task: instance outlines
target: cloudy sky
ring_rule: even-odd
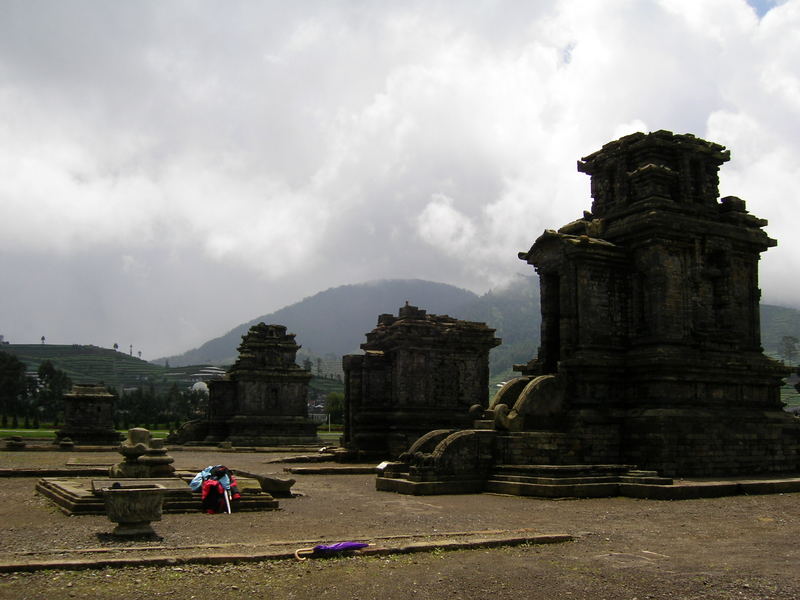
[[[800,0],[731,0],[349,1],[3,0],[0,29],[0,334],[13,343],[47,342],[132,346],[147,358],[185,351],[239,324],[333,286],[382,278],[422,278],[454,284],[480,293],[529,268],[516,258],[546,228],[557,228],[590,208],[589,179],[576,171],[576,160],[625,133],[663,129],[694,134],[730,147],[733,159],[721,169],[721,194],[744,197],[751,212],[770,221],[768,232],[781,243],[762,258],[761,284],[766,302],[799,307],[800,237],[797,233],[800,177]]]

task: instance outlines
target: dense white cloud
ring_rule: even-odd
[[[545,2],[225,2],[23,2],[5,2],[0,32],[0,247],[3,253],[0,333],[13,341],[49,340],[143,347],[145,357],[181,351],[246,320],[329,286],[382,277],[418,277],[444,281],[482,291],[527,268],[516,257],[546,228],[559,227],[589,207],[588,178],[575,172],[575,161],[620,135],[647,128],[691,132],[729,146],[733,159],[721,172],[722,192],[746,198],[753,213],[770,220],[769,232],[781,241],[763,260],[764,300],[799,305],[786,274],[799,271],[800,244],[791,230],[797,203],[792,194],[800,167],[800,1],[568,0]]]

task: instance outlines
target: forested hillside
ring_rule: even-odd
[[[137,385],[162,378],[164,369],[139,358],[112,349],[89,345],[19,344],[4,344],[0,349],[13,354],[24,363],[29,371],[36,371],[41,363],[49,360],[58,368],[66,373],[73,382],[82,383],[104,383],[108,386],[118,388]]]
[[[379,313],[394,312],[407,300],[435,314],[447,314],[462,319],[484,322],[494,329],[503,342],[489,354],[492,375],[508,374],[513,364],[526,362],[535,356],[539,343],[540,316],[538,278],[520,276],[504,287],[479,296],[471,292],[443,284],[416,280],[406,281],[393,280],[338,287],[322,292],[297,303],[244,324],[190,352],[168,359],[170,368],[164,369],[164,358],[153,364],[111,349],[81,345],[3,345],[2,349],[16,355],[34,372],[44,360],[51,360],[75,382],[102,382],[114,387],[136,386],[145,383],[161,387],[176,382],[191,382],[195,364],[233,364],[241,337],[252,324],[262,321],[284,324],[297,335],[297,340],[303,347],[297,363],[309,365],[314,375],[333,376],[340,373],[341,355],[358,351],[367,331],[375,326]],[[783,337],[800,338],[800,310],[763,304],[761,308],[762,343],[766,353],[780,359]]]
[[[232,363],[242,336],[253,325],[259,322],[281,324],[297,335],[296,340],[313,357],[336,356],[338,361],[343,354],[358,352],[366,332],[374,328],[380,313],[395,313],[406,301],[437,314],[452,314],[461,307],[479,298],[473,292],[445,284],[418,280],[382,280],[361,284],[347,285],[329,289],[272,313],[257,317],[232,329],[227,333],[183,354],[153,361],[163,364],[166,359],[171,366],[205,363]]]
[[[508,375],[513,364],[526,362],[535,356],[539,344],[540,316],[538,276],[519,276],[508,284],[481,296],[445,284],[415,280],[389,280],[332,288],[270,314],[259,317],[182,355],[168,358],[170,365],[233,362],[241,337],[251,325],[261,321],[286,325],[303,347],[301,358],[311,357],[315,371],[320,360],[323,373],[338,373],[342,354],[359,352],[359,346],[365,339],[364,334],[375,326],[379,314],[386,312],[395,313],[406,300],[435,314],[447,314],[462,319],[484,322],[496,330],[496,335],[502,339],[502,345],[492,350],[489,358],[492,375]],[[800,340],[800,311],[790,308],[761,305],[762,342],[766,353],[776,358],[781,358],[780,350],[783,337],[792,336]]]

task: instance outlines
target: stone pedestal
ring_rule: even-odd
[[[175,459],[168,455],[161,439],[153,439],[150,432],[143,428],[134,428],[129,430],[127,439],[119,446],[118,450],[125,460],[109,468],[109,476],[119,478],[155,478],[172,476],[174,472],[173,463]]]

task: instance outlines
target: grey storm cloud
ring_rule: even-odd
[[[761,262],[765,301],[800,306],[786,275],[800,268],[800,242],[793,234],[800,155],[800,1],[693,0],[502,2],[140,2],[5,1],[0,26],[0,281],[0,332],[13,342],[38,341],[133,345],[149,357],[180,352],[245,321],[331,286],[379,278],[408,277],[430,279],[484,291],[527,269],[515,257],[543,231],[577,218],[590,204],[588,179],[575,171],[575,161],[615,137],[638,130],[690,132],[730,147],[733,159],[721,171],[721,192],[745,198],[752,213],[770,220],[769,232],[781,242]]]

